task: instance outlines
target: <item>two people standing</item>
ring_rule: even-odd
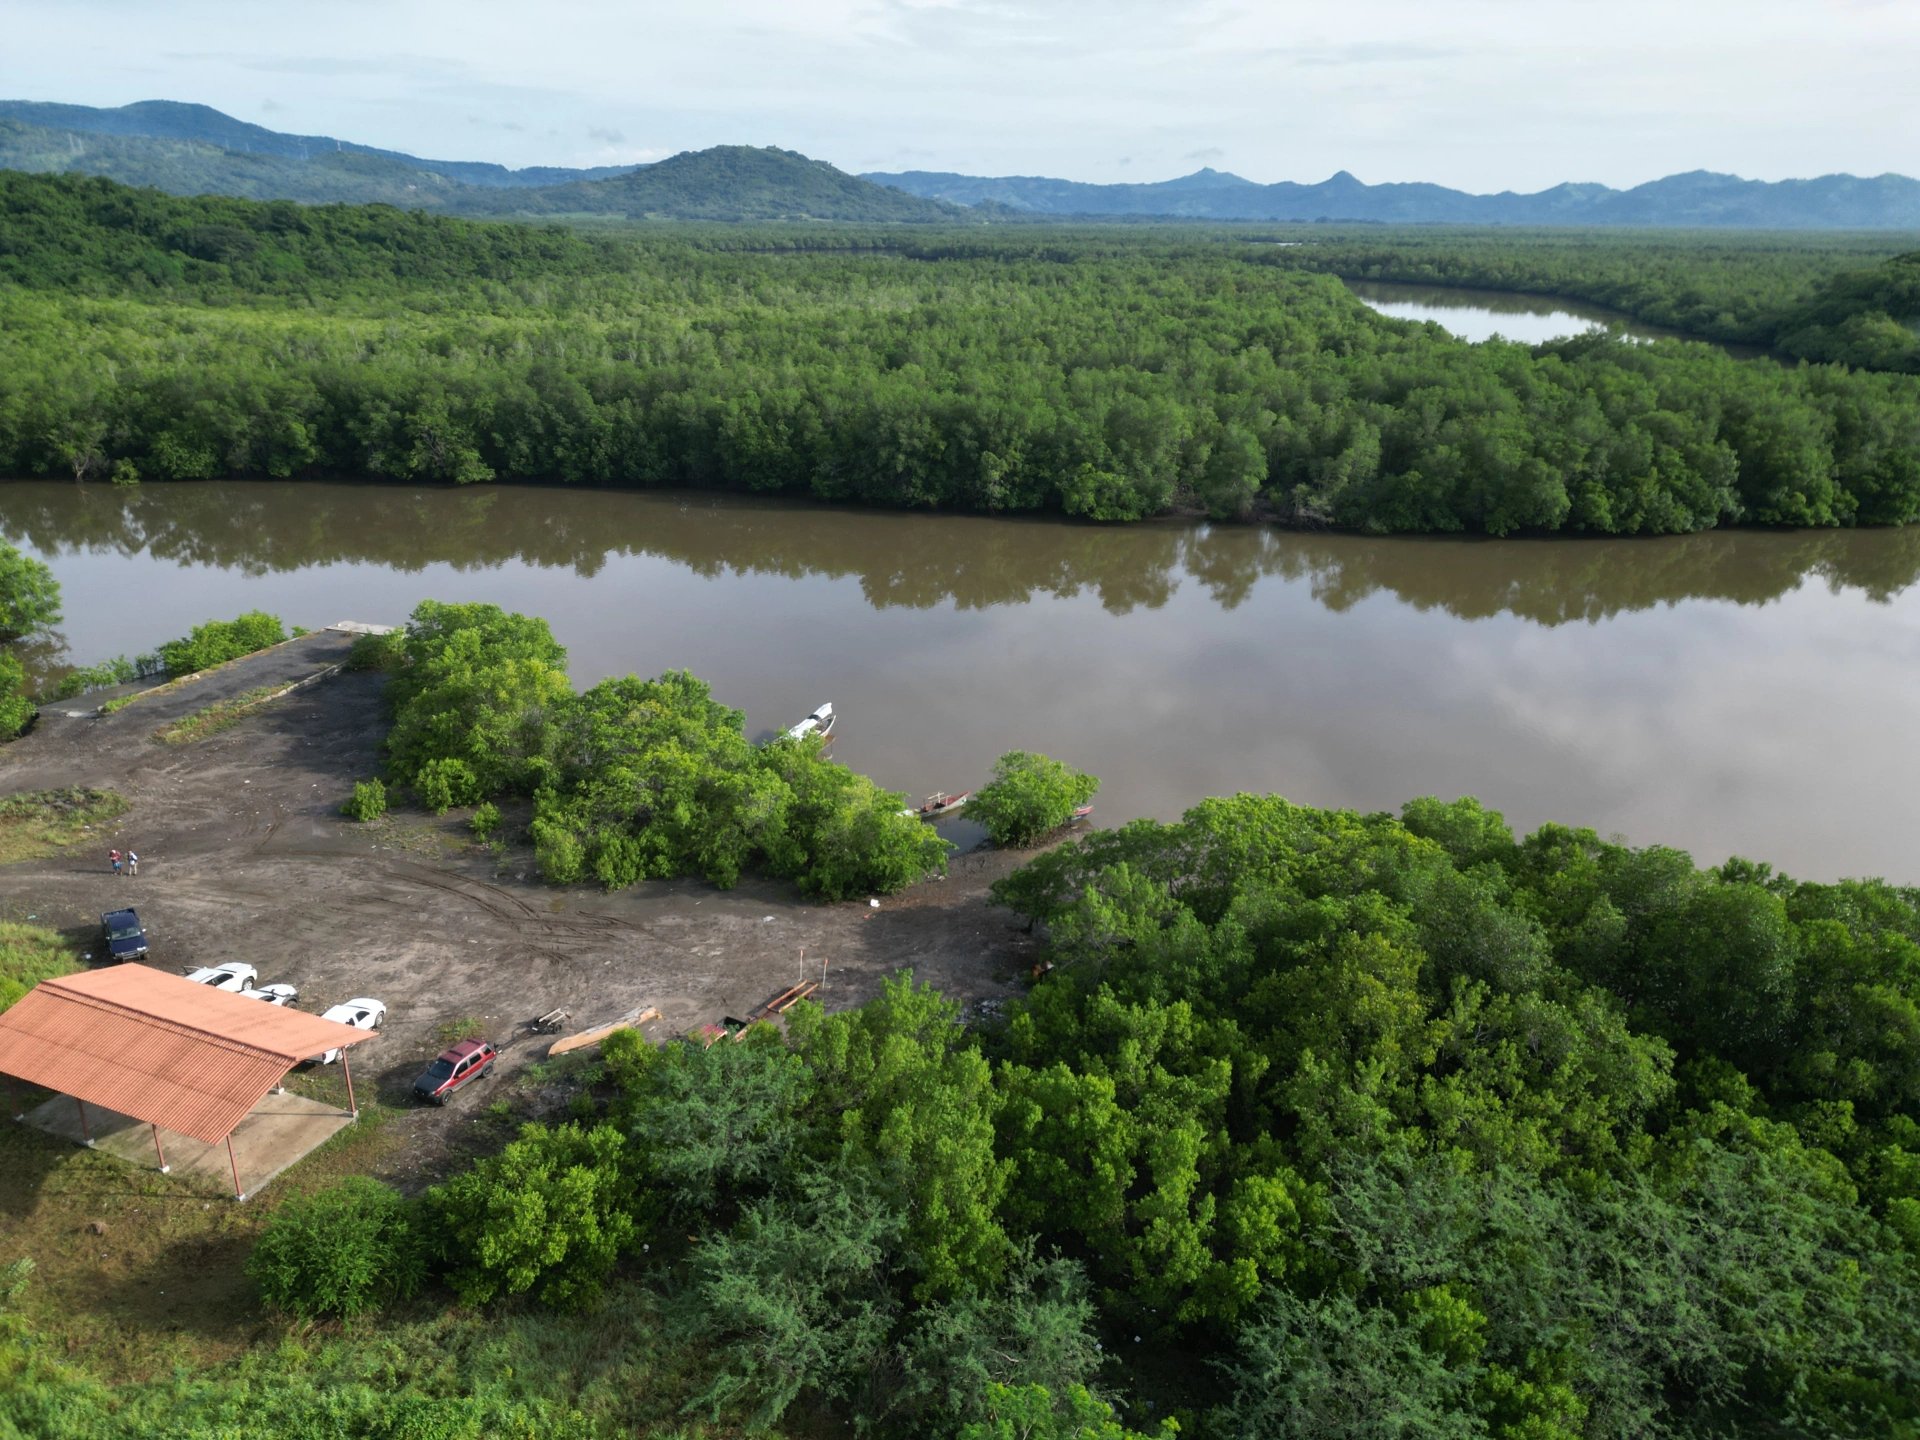
[[[139,856],[129,848],[124,854],[118,848],[109,850],[109,859],[113,873],[117,876],[124,874],[130,876],[138,876]]]

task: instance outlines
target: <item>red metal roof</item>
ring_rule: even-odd
[[[325,1051],[371,1039],[372,1033],[206,986],[138,964],[125,964],[42,981],[0,1016],[0,1072],[213,1144],[222,1140],[295,1063]]]

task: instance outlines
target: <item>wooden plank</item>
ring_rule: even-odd
[[[662,1017],[656,1008],[649,1007],[643,1010],[631,1011],[616,1021],[575,1034],[554,1042],[547,1052],[548,1059],[596,1044],[618,1030],[635,1028]]]

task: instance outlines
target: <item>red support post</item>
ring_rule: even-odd
[[[357,1106],[355,1102],[350,1067],[349,1052],[344,1046],[341,1050],[341,1059],[349,1096],[349,1109],[353,1118],[357,1123]]]
[[[170,1167],[165,1159],[158,1131],[157,1123],[149,1122],[152,1126],[153,1137],[159,1160],[159,1172],[163,1174],[170,1173]]]
[[[93,1143],[88,1126],[85,1112],[84,1103],[77,1095],[75,1099],[84,1141],[87,1146],[91,1147]]]
[[[231,1132],[226,1135],[226,1146],[229,1156],[235,1192],[236,1201],[244,1201],[245,1195],[241,1188],[237,1170],[237,1166],[232,1145]]]

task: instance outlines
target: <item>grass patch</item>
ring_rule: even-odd
[[[0,801],[0,864],[47,856],[92,837],[90,827],[101,825],[126,812],[129,803],[115,792],[76,786],[11,795]]]
[[[238,1357],[255,1345],[277,1341],[282,1327],[261,1312],[243,1264],[261,1228],[284,1201],[373,1167],[394,1142],[377,1107],[363,1106],[361,1124],[343,1130],[243,1204],[236,1203],[221,1177],[166,1175],[19,1125],[0,1125],[0,1267],[24,1255],[35,1260],[35,1274],[17,1308],[57,1355],[76,1360],[101,1379],[117,1384]],[[45,1096],[22,1091],[29,1107]],[[107,1226],[104,1236],[92,1232],[94,1220]]]
[[[229,728],[262,709],[286,689],[286,685],[271,685],[257,688],[183,717],[155,731],[153,738],[161,744],[184,744],[199,741]]]
[[[443,1047],[458,1043],[465,1040],[484,1038],[489,1027],[484,1019],[473,1017],[467,1017],[442,1023],[434,1032],[437,1042]]]
[[[70,973],[80,968],[73,947],[55,931],[26,923],[0,921],[0,1011],[8,1008],[41,980]]]

